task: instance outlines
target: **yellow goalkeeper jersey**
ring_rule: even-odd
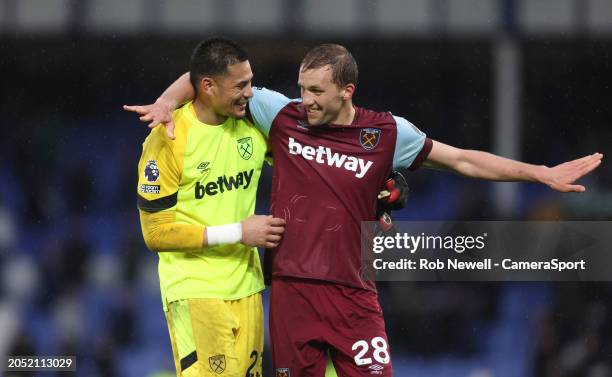
[[[248,120],[229,118],[222,124],[214,126],[204,124],[198,120],[192,102],[173,112],[175,140],[169,139],[163,126],[154,128],[143,144],[143,151],[139,162],[138,197],[138,206],[141,211],[151,213],[175,211],[175,223],[208,226],[239,222],[254,213],[257,187],[267,149],[266,139]],[[232,300],[248,296],[264,289],[262,273],[257,249],[240,244],[233,244],[188,250],[159,252],[159,277],[163,303],[190,298],[216,298]]]

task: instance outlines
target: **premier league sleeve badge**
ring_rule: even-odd
[[[148,183],[149,182],[155,182],[159,179],[160,175],[160,173],[159,169],[155,160],[149,160],[146,165],[144,169],[144,176]]]

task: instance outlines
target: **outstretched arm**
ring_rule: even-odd
[[[178,107],[182,103],[192,100],[195,96],[195,92],[189,78],[189,72],[182,75],[166,89],[158,99],[153,104],[145,105],[123,105],[124,110],[139,113],[141,122],[149,122],[148,127],[153,128],[162,123],[166,128],[167,135],[170,139],[174,139],[174,126],[172,118],[172,111]]]
[[[587,189],[581,185],[573,184],[578,180],[595,169],[602,162],[603,154],[597,153],[564,163],[551,168],[543,165],[533,165],[505,158],[489,153],[480,151],[459,149],[433,140],[433,146],[423,166],[430,168],[449,170],[468,177],[499,181],[523,181],[543,183],[555,190],[562,192],[583,192]]]

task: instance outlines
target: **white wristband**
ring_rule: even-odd
[[[241,223],[234,223],[230,224],[216,226],[212,226],[206,227],[206,231],[207,241],[208,246],[237,243],[241,241],[242,237],[242,228]]]

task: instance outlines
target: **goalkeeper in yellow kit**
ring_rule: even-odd
[[[265,137],[245,118],[248,99],[252,96],[251,79],[253,75],[245,51],[230,40],[216,38],[201,42],[193,52],[190,64],[190,80],[197,94],[195,100],[174,111],[174,139],[170,139],[162,127],[154,128],[145,141],[139,165],[138,202],[143,236],[149,249],[158,252],[161,296],[171,338],[177,376],[235,376],[262,377],[261,356],[263,349],[263,312],[260,292],[265,288],[256,247],[275,247],[280,240],[284,227],[284,220],[267,216],[254,216],[256,191],[267,148]],[[127,110],[138,111],[137,107],[125,106]]]

